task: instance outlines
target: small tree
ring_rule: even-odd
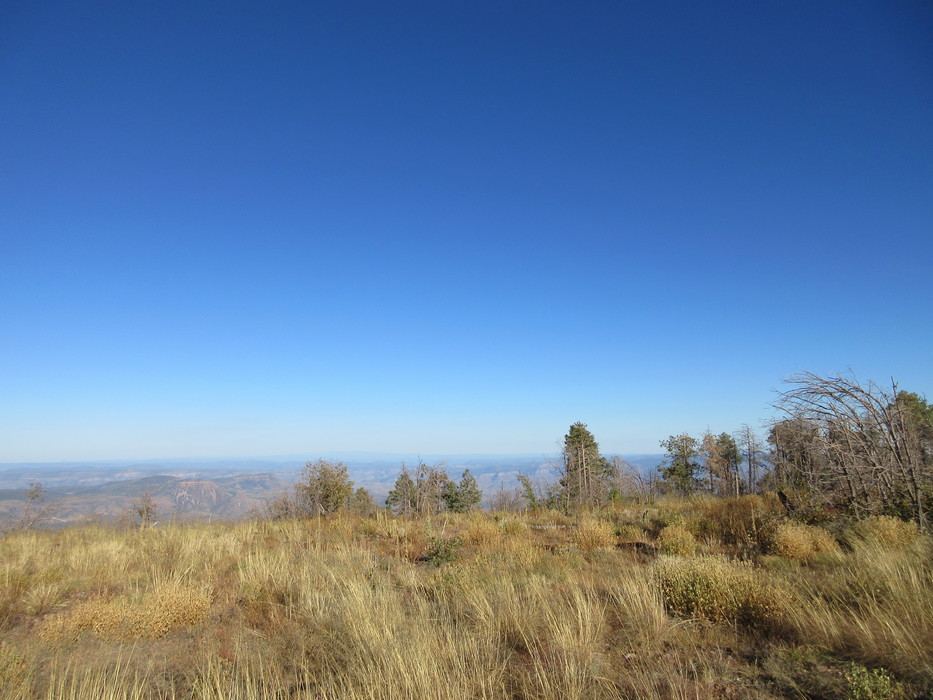
[[[416,489],[416,511],[420,514],[434,514],[440,512],[445,506],[444,496],[450,481],[442,463],[429,466],[420,461],[416,475],[415,483]]]
[[[703,436],[700,447],[700,451],[703,461],[703,465],[706,476],[704,484],[710,493],[714,493],[716,490],[717,482],[721,479],[722,469],[722,457],[720,453],[718,442],[709,429],[708,427]]]
[[[21,529],[32,529],[51,516],[52,507],[45,503],[46,489],[38,482],[32,482],[29,486],[25,493],[26,503],[21,515],[18,527]]]
[[[406,467],[403,464],[401,472],[395,483],[394,487],[389,493],[386,500],[386,505],[399,515],[409,515],[415,512],[417,497],[417,489],[414,481],[409,474]]]
[[[453,512],[466,512],[478,505],[482,498],[482,491],[478,488],[478,484],[469,469],[465,469],[458,485],[449,480],[445,485],[443,498],[447,509]]]
[[[139,520],[139,525],[140,529],[144,529],[152,524],[155,518],[156,512],[156,504],[150,493],[146,492],[131,506],[131,511]]]
[[[523,473],[519,473],[517,478],[520,484],[522,496],[526,502],[528,508],[532,510],[536,510],[540,507],[538,497],[534,485],[529,477]]]
[[[310,516],[326,515],[348,507],[350,497],[353,492],[353,485],[348,476],[347,467],[340,462],[333,463],[320,459],[315,462],[308,462],[302,472],[301,479],[296,486],[297,511],[299,515]]]
[[[653,500],[656,494],[656,477],[655,473],[644,474],[633,465],[626,462],[619,456],[615,456],[610,459],[615,472],[612,491],[616,498],[636,499],[640,504],[648,504]]]
[[[349,499],[349,510],[354,513],[367,517],[375,515],[377,508],[376,504],[368,490],[363,487],[358,487],[352,494]]]
[[[742,426],[738,434],[738,442],[747,467],[747,492],[751,493],[755,490],[762,475],[761,473],[763,450],[763,444],[754,430],[746,424]]]

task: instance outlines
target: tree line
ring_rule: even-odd
[[[902,391],[894,383],[888,388],[840,375],[825,377],[807,373],[790,378],[774,405],[782,415],[770,423],[764,440],[747,424],[734,434],[708,430],[699,437],[683,432],[659,441],[666,457],[655,472],[644,473],[616,456],[602,456],[596,438],[582,421],[572,424],[564,437],[560,456],[553,465],[557,478],[553,483],[538,484],[525,474],[518,474],[519,488],[493,495],[490,505],[496,510],[552,508],[568,511],[601,508],[614,501],[636,499],[644,503],[661,494],[687,496],[697,493],[734,497],[765,490],[778,491],[789,509],[841,509],[857,515],[890,514],[914,521],[927,530],[933,511],[933,406],[916,393]],[[409,470],[404,463],[384,506],[399,516],[469,511],[479,506],[484,494],[467,468],[458,483],[449,477],[443,464],[420,464]],[[278,500],[269,508],[272,516],[319,516],[343,510],[369,515],[379,509],[365,488],[354,488],[343,463],[308,462],[292,494]]]
[[[603,506],[615,500],[637,498],[646,501],[662,494],[688,496],[698,492],[733,497],[766,490],[777,491],[788,508],[801,511],[840,510],[859,516],[886,514],[914,521],[923,529],[929,529],[933,512],[933,406],[917,393],[901,391],[895,382],[888,388],[841,375],[825,377],[807,373],[787,379],[788,389],[780,393],[775,404],[782,416],[770,423],[764,440],[747,424],[735,434],[706,432],[699,438],[683,432],[659,441],[666,454],[656,473],[643,474],[619,458],[602,456],[595,438],[584,423],[573,423],[564,438],[556,483],[540,486],[522,474],[519,491],[526,507],[557,507],[566,511]]]
[[[274,500],[266,509],[266,515],[274,518],[297,517],[319,517],[342,511],[368,516],[376,514],[378,507],[371,495],[364,487],[356,487],[350,479],[347,468],[343,463],[320,459],[306,464],[292,492]],[[458,483],[450,478],[442,464],[428,465],[420,461],[418,467],[411,471],[403,464],[400,474],[386,500],[385,506],[398,515],[433,514],[444,511],[465,512],[478,506],[483,494],[469,469],[465,469]]]

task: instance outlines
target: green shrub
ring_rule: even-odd
[[[436,566],[456,561],[459,557],[463,542],[460,538],[444,538],[432,537],[429,545],[422,559]]]
[[[849,687],[849,700],[888,700],[900,696],[900,686],[888,673],[885,669],[880,668],[872,670],[858,664],[853,663],[845,674]]]

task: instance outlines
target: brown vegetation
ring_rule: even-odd
[[[10,533],[0,540],[0,684],[6,697],[275,698],[418,698],[923,697],[933,692],[933,568],[930,539],[902,521],[880,518],[851,523],[838,520],[816,529],[789,521],[775,496],[666,500],[645,507],[620,503],[582,518],[549,510],[502,514],[470,513],[412,517],[339,513],[326,517],[121,529],[96,526]]]

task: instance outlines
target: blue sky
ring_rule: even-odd
[[[933,268],[933,11],[925,2],[828,2],[338,3],[6,3],[0,20],[0,461],[333,453],[339,451],[551,453],[571,422],[586,421],[606,452],[658,452],[658,441],[675,432],[728,431],[766,420],[782,379],[798,371],[845,371],[933,395],[930,274]]]

